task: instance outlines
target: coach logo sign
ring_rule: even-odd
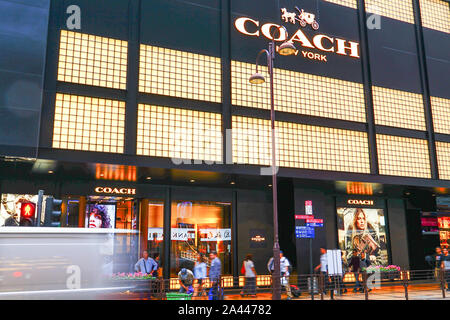
[[[361,205],[372,206],[374,205],[374,201],[372,200],[362,200],[350,199],[346,202],[350,205]]]
[[[95,190],[96,193],[114,194],[123,195],[135,195],[136,193],[136,189],[132,188],[126,188],[100,187],[96,187]]]
[[[279,25],[274,23],[267,23],[260,25],[260,22],[247,17],[240,17],[235,20],[235,27],[242,35],[257,37],[263,36],[270,40],[278,42],[284,42],[286,41],[299,43],[306,50],[302,50],[300,56],[312,60],[327,62],[327,55],[315,53],[308,51],[308,49],[315,49],[327,53],[333,53],[344,56],[348,56],[354,58],[360,58],[359,47],[359,43],[335,37],[331,37],[323,34],[318,34],[310,38],[300,29],[291,35],[283,28]],[[294,12],[288,12],[286,8],[281,9],[281,17],[284,22],[295,24],[298,22],[301,27],[305,27],[309,24],[313,30],[319,30],[319,24],[315,19],[315,15],[296,8],[298,15]],[[279,33],[275,33],[277,37],[273,39],[271,33],[275,28],[279,29]],[[300,53],[299,50],[294,54],[296,55]]]
[[[315,19],[315,15],[310,13],[305,12],[302,8],[301,10],[297,7],[294,8],[298,11],[298,18],[296,13],[294,12],[288,12],[286,8],[282,8],[281,11],[282,15],[281,17],[284,22],[289,22],[293,24],[295,24],[298,20],[299,24],[303,27],[306,27],[308,24],[311,25],[312,29],[317,30],[319,29],[319,25],[317,21]]]

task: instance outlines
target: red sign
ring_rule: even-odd
[[[295,215],[295,219],[301,219],[308,220],[314,218],[313,216],[309,215]]]
[[[21,206],[21,217],[27,218],[34,217],[35,215],[35,204],[30,202],[28,203],[22,203]]]
[[[310,223],[323,223],[323,219],[307,219],[307,221],[305,222]]]
[[[305,201],[305,214],[308,215],[313,215],[312,201]]]

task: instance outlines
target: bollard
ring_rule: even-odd
[[[442,294],[444,299],[446,298],[445,285],[445,276],[444,272],[446,272],[442,269],[439,270],[440,276],[440,280],[441,284]]]

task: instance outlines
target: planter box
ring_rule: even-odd
[[[137,292],[150,292],[152,289],[152,285],[155,280],[156,279],[115,279],[110,281],[110,283],[112,287],[128,287],[130,291]]]

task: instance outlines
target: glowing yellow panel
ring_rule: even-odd
[[[441,98],[437,97],[431,97],[431,103],[433,119],[434,127],[435,132],[440,133],[446,134],[450,134],[450,99]]]
[[[124,119],[125,111],[125,102],[121,101],[86,97],[81,96],[57,93],[56,98],[55,115],[53,139],[53,147],[55,148],[103,152],[124,153],[124,139],[125,123]],[[121,121],[116,121],[114,126],[106,120],[109,116],[116,119],[123,117]],[[99,110],[105,110],[105,106],[114,106],[114,108],[99,112]],[[120,137],[111,134],[112,131],[119,133]],[[96,110],[93,112],[89,111]]]
[[[426,131],[426,125],[423,101],[423,96],[419,94],[387,88],[372,86],[375,121],[376,125],[381,125]]]
[[[377,134],[377,141],[379,168],[380,174],[385,175],[400,176],[424,178],[431,178],[430,163],[428,146],[428,142],[422,139],[410,138],[395,136]]]
[[[439,175],[439,179],[450,180],[450,143],[442,142],[438,142],[437,140],[436,145],[437,157],[438,163]]]
[[[139,91],[146,93],[173,96],[182,98],[206,101],[219,103],[222,101],[221,84],[221,62],[220,58],[164,48],[146,45],[141,45],[140,52],[140,58]]]
[[[282,167],[287,167],[320,170],[340,171],[362,173],[370,173],[367,133],[363,132],[313,126],[277,121],[276,126],[277,164]],[[270,121],[266,120],[239,116],[233,116],[233,162],[240,164],[271,165],[271,138]]]
[[[280,69],[274,69],[274,78],[275,107],[278,111],[353,121],[366,122],[364,93],[362,84],[309,74]],[[266,83],[257,85],[249,83],[249,78],[255,71],[255,65],[236,61],[232,61],[231,67],[232,71],[232,104],[241,106],[266,109],[270,109],[270,98],[269,79],[266,67],[260,67],[260,71],[266,78]]]
[[[357,0],[323,0],[332,3],[333,3],[344,6],[350,7],[356,9],[357,9]]]
[[[420,0],[420,5],[422,24],[423,27],[440,31],[450,33],[450,5],[448,2],[441,0]]]
[[[222,134],[221,115],[213,113],[159,106],[139,104],[138,109],[138,113],[137,154],[145,156],[167,157],[179,159],[200,160],[215,162],[222,162]]]
[[[100,86],[117,89],[126,89],[127,77],[126,73],[127,63],[127,42],[115,40],[115,44],[107,44],[114,39],[99,37],[93,37],[90,35],[71,31],[61,30],[58,72],[58,81],[70,82],[87,85]],[[103,81],[98,81],[98,79],[103,79]],[[104,50],[98,49],[103,47]],[[124,72],[120,73],[122,69]]]
[[[415,23],[414,17],[414,13],[413,9],[412,0],[366,0],[365,3],[366,8],[366,12],[376,14],[390,18],[413,24]]]

